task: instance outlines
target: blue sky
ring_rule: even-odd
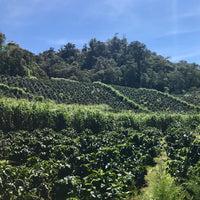
[[[57,50],[63,45],[69,42],[76,44],[76,47],[80,48],[91,39],[95,38],[104,42],[111,38],[117,33],[121,39],[124,35],[129,42],[137,40],[145,44],[149,50],[153,51],[165,57],[169,56],[171,61],[176,62],[183,60],[200,64],[200,0],[0,0],[0,31],[6,35],[8,41],[12,40],[17,43],[22,47],[37,54],[53,47]]]

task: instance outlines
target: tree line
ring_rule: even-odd
[[[181,93],[200,86],[200,66],[195,63],[188,63],[182,60],[177,63],[170,62],[167,58],[150,51],[145,44],[135,41],[129,43],[125,37],[119,38],[116,34],[113,38],[103,42],[96,39],[92,39],[80,49],[76,48],[75,44],[68,43],[56,51],[53,47],[37,55],[21,48],[13,42],[5,43],[5,35],[0,32],[0,74],[16,75],[23,76],[34,76],[38,78],[42,78],[55,77],[87,82],[100,81],[107,84],[112,84],[132,87],[137,88],[150,88],[172,93]]]

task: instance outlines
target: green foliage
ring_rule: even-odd
[[[200,178],[199,174],[194,174],[194,173],[190,175],[188,180],[186,180],[185,185],[184,185],[186,189],[190,195],[190,198],[193,200],[199,200],[200,194]]]
[[[37,62],[39,66],[46,71],[47,74],[51,77],[67,78],[75,80],[91,82],[94,81],[100,81],[107,84],[121,85],[138,88],[140,87],[156,89],[163,92],[165,91],[170,92],[181,93],[193,87],[199,87],[200,81],[200,76],[199,65],[194,63],[190,64],[181,60],[179,63],[172,63],[163,57],[158,55],[155,53],[148,50],[145,45],[137,41],[135,41],[128,43],[126,38],[119,39],[116,34],[114,37],[105,42],[101,42],[94,38],[89,41],[88,46],[85,44],[82,50],[76,49],[74,44],[68,43],[57,52],[51,49],[40,54],[37,58]]]
[[[191,104],[198,106],[200,106],[200,90],[197,88],[196,88],[192,89],[193,90],[187,92],[183,94],[175,95],[177,96],[181,99]]]
[[[112,86],[116,89],[121,93],[138,104],[152,111],[179,112],[186,112],[190,111],[194,112],[198,112],[200,109],[198,106],[195,106],[184,101],[178,98],[168,94],[156,90],[143,88],[137,89],[128,87],[116,86]]]
[[[32,198],[57,199],[75,198],[82,199],[125,199],[127,191],[136,186],[141,187],[146,171],[145,167],[156,154],[145,155],[151,152],[160,142],[155,136],[153,140],[149,140],[147,135],[136,132],[132,129],[116,131],[105,131],[97,134],[86,129],[82,132],[77,133],[75,130],[70,128],[59,132],[55,132],[51,129],[35,130],[31,132],[24,131],[10,132],[1,132],[1,141],[4,145],[1,148],[1,158],[10,162],[4,162],[0,169],[1,181],[1,187],[0,194],[2,199],[17,198],[25,199]]]
[[[6,34],[0,33],[0,47],[1,51],[6,38],[5,35]]]
[[[148,112],[148,110],[143,108],[139,105],[137,104],[133,101],[129,99],[125,96],[123,95],[118,91],[111,86],[109,86],[103,83],[99,82],[94,82],[97,84],[99,84],[109,90],[120,98],[121,98],[122,101],[126,101],[128,103],[136,110],[140,110],[146,112]]]
[[[108,104],[113,108],[117,110],[124,109],[134,110],[138,112],[148,112],[148,110],[154,111],[187,112],[196,112],[200,109],[198,107],[187,103],[177,98],[167,94],[155,90],[141,89],[135,89],[126,87],[114,86],[109,86],[105,84],[98,82],[92,83],[83,83],[81,82],[62,79],[42,80],[25,78],[5,76],[0,76],[0,82],[5,85],[5,84],[11,88],[9,90],[2,86],[3,94],[9,97],[12,97],[34,99],[42,101],[44,97],[55,101],[59,103],[65,103],[69,104],[73,103],[84,104]],[[19,88],[16,93],[14,88]],[[22,88],[23,92],[20,92],[20,88]]]
[[[190,64],[185,61],[181,61],[178,63],[173,63],[161,56],[147,49],[145,44],[135,41],[128,43],[126,38],[118,38],[117,35],[105,42],[101,42],[94,38],[89,41],[88,45],[84,45],[81,50],[76,48],[75,44],[67,43],[57,51],[52,48],[37,55],[21,48],[16,43],[12,42],[5,44],[5,35],[0,32],[0,74],[5,75],[44,78],[50,77],[65,78],[87,82],[100,81],[107,84],[111,84],[127,86],[137,88],[146,88],[155,89],[164,92],[164,91],[172,93],[181,94],[195,87],[199,88],[200,82],[200,74],[199,65],[194,63]]]
[[[157,160],[157,164],[155,167],[151,168],[148,170],[148,174],[146,175],[145,179],[147,182],[147,187],[143,189],[142,194],[136,199],[147,200],[151,199],[154,200],[183,200],[185,197],[185,193],[182,188],[182,187],[176,184],[174,180],[166,170],[163,158],[162,157],[158,159]]]
[[[168,194],[168,199],[183,199],[180,183],[187,192],[185,199],[198,199],[199,192],[198,188],[200,171],[199,158],[200,153],[199,132],[200,114],[195,114],[143,113],[136,113],[132,111],[125,111],[115,112],[108,106],[104,105],[92,106],[57,104],[51,101],[37,101],[19,100],[8,98],[0,98],[0,105],[0,173],[0,199],[43,199],[47,200],[76,199],[84,200],[97,199],[126,199],[130,196],[138,199],[136,193],[146,185],[145,179],[149,185],[141,198],[147,198]],[[166,151],[168,159],[164,166],[162,159],[157,161],[157,166],[154,160],[162,151]],[[1,83],[0,87],[4,90],[11,90],[9,86]],[[80,83],[70,81],[71,85]],[[108,86],[107,90],[111,92],[112,88]],[[120,92],[118,97],[122,98]]]
[[[30,100],[34,98],[33,95],[30,94],[25,92],[22,88],[14,87],[10,87],[4,84],[0,83],[0,86],[1,96],[11,97],[22,98],[30,99]]]
[[[149,51],[144,44],[137,41],[128,44],[126,38],[119,39],[116,35],[105,43],[94,39],[90,40],[88,48],[86,44],[81,51],[76,49],[74,44],[68,43],[57,52],[51,48],[37,56],[21,48],[13,42],[5,43],[5,35],[0,32],[0,86],[0,199],[5,200],[61,200],[72,199],[76,200],[105,199],[125,199],[129,198],[140,199],[177,199],[182,200],[199,199],[200,153],[200,119],[198,103],[198,90],[200,77],[199,66],[195,64],[189,64],[183,61],[173,64],[164,58]],[[142,89],[105,85],[112,84],[129,86],[137,88],[142,87],[153,88],[166,92],[183,93],[191,88],[196,89],[178,97],[190,103],[188,103],[170,95],[156,90]],[[58,78],[46,79],[47,75]],[[160,157],[162,151],[168,155]],[[104,82],[88,83],[87,82],[100,81]]]
[[[194,126],[194,125],[190,123],[195,120],[188,116],[189,120],[186,117],[185,124],[181,123],[180,120],[175,122],[174,124],[172,123],[166,131],[166,136],[165,140],[167,145],[165,148],[168,156],[172,159],[168,163],[168,169],[172,176],[179,177],[179,181],[180,181],[187,178],[188,174],[191,173],[191,169],[195,167],[199,160],[200,150],[200,142],[196,134],[198,135],[199,135],[198,125]],[[195,131],[196,133],[195,135],[194,133]]]
[[[0,35],[0,73],[1,75],[20,76],[29,76],[27,77],[33,76],[39,78],[47,78],[46,74],[37,64],[33,53],[30,52],[21,48],[17,44],[13,42],[9,42],[8,44],[4,44],[5,38],[5,34],[4,36],[1,32]]]
[[[85,83],[81,82],[62,79],[41,80],[17,77],[4,76],[0,76],[0,82],[6,84],[10,87],[17,87],[22,88],[28,93],[30,93],[36,96],[42,96],[49,99],[54,100],[59,103],[73,104],[77,103],[78,104],[87,104],[85,105],[94,104],[106,104],[117,110],[125,109],[128,110],[134,110],[138,112],[147,111],[138,105],[124,96],[123,96],[113,89],[109,89],[110,86],[103,85],[99,83]]]

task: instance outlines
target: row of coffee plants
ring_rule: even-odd
[[[122,94],[117,90],[111,86],[100,82],[94,82],[94,84],[97,84],[105,88],[105,90],[111,91],[109,92],[116,96],[118,96],[124,103],[124,101],[128,103],[133,106],[135,110],[143,111],[144,112],[148,112],[148,109],[146,109],[142,107],[138,104],[128,98]]]
[[[0,83],[0,92],[1,96],[11,97],[16,98],[14,97],[19,98],[26,98],[31,99],[32,95],[26,93],[23,89],[15,87],[10,87],[4,84]]]
[[[5,95],[11,97],[23,98],[26,96],[30,99],[34,99],[38,100],[49,99],[54,100],[58,103],[63,103],[70,104],[74,103],[86,105],[93,104],[105,104],[109,105],[113,108],[118,110],[122,109],[140,111],[147,112],[148,110],[153,111],[166,112],[196,112],[200,110],[200,108],[181,100],[178,98],[168,94],[160,92],[156,90],[143,88],[139,89],[132,88],[119,86],[109,86],[105,84],[98,82],[92,83],[84,83],[62,79],[41,80],[35,79],[16,77],[0,76],[0,82],[1,82],[11,88],[17,88],[23,91],[23,96],[21,93],[12,92],[11,90],[4,91]],[[24,91],[28,95],[24,95]]]
[[[168,170],[172,176],[174,176],[179,183],[183,184],[186,190],[190,195],[190,199],[199,199],[200,189],[200,132],[200,124],[199,120],[195,120],[185,124],[179,121],[175,122],[172,126],[172,123],[167,129],[165,133],[165,138],[166,144],[165,148],[168,158],[169,156],[169,161],[167,162]]]
[[[198,112],[200,109],[199,107],[192,104],[187,103],[187,102],[180,99],[171,95],[152,89],[147,89],[143,88],[137,89],[128,87],[116,86],[112,86],[116,89],[121,93],[138,104],[142,106],[147,108],[147,109],[152,111],[177,112]]]
[[[84,199],[125,199],[134,187],[140,188],[144,183],[144,177],[146,173],[146,166],[154,164],[153,159],[159,151],[159,141],[160,131],[156,129],[151,129],[147,130],[143,133],[133,129],[125,129],[121,128],[119,131],[103,131],[98,134],[94,134],[91,130],[87,129],[80,133],[73,129],[63,130],[59,132],[55,132],[51,129],[35,130],[31,132],[23,131],[5,133],[1,131],[1,140],[3,145],[1,147],[1,159],[5,160],[0,169],[1,182],[0,189],[0,195],[1,199],[54,199],[63,200],[71,198]]]
[[[10,87],[16,87],[21,88],[28,93],[32,94],[35,96],[42,96],[46,99],[54,100],[58,103],[75,104],[81,104],[85,105],[94,104],[106,104],[117,110],[124,109],[128,110],[143,111],[141,107],[135,103],[127,100],[123,97],[112,92],[104,87],[100,84],[94,83],[95,84],[88,83],[84,83],[73,81],[61,79],[42,80],[18,77],[0,76],[0,82],[9,86]]]
[[[3,97],[13,98],[20,99],[24,99],[40,101],[44,101],[44,97],[42,96],[37,96],[24,91],[22,88],[14,87],[10,87],[7,85],[0,83],[0,96]],[[47,100],[49,101],[48,98]]]
[[[200,106],[200,90],[198,89],[193,90],[195,91],[191,91],[184,94],[176,95],[178,97],[183,100],[187,102],[195,105]]]
[[[200,147],[197,146],[198,142],[199,142],[197,138],[197,140],[195,140],[196,138],[195,134],[196,134],[197,134],[195,129],[195,133],[194,132],[190,127],[186,127],[182,124],[179,122],[166,130],[166,139],[165,137],[166,143],[166,147],[167,155],[171,158],[176,158],[176,160],[181,160],[185,162],[186,163],[195,163],[197,162],[200,155]],[[181,169],[180,171],[177,167],[176,172],[182,174],[180,175],[184,178],[186,174],[186,170],[188,170],[189,166],[184,167],[183,162],[181,165]],[[186,159],[190,159],[189,161]]]

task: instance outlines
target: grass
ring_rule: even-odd
[[[146,176],[145,177],[146,182],[147,186],[141,190],[141,193],[132,199],[143,200],[184,200],[186,195],[184,190],[181,185],[176,184],[175,180],[174,179],[166,170],[165,162],[169,158],[164,154],[159,157],[155,159],[156,163],[157,163],[155,167],[150,167]]]
[[[200,121],[200,115],[177,114],[175,113],[171,114],[165,113],[136,113],[132,111],[124,111],[116,112],[107,105],[88,105],[88,106],[72,104],[73,105],[57,104],[51,101],[42,102],[34,101],[29,101],[24,99],[18,100],[10,98],[0,98],[0,129],[7,131],[16,130],[33,130],[37,128],[41,129],[46,127],[55,129],[56,130],[60,130],[68,127],[72,127],[78,130],[83,130],[81,129],[87,128],[99,131],[103,129],[110,129],[116,127],[122,126],[127,128],[130,127],[147,127],[147,126],[159,128],[163,131],[165,131],[169,125],[177,121],[184,121],[187,125],[192,123],[195,127]]]

